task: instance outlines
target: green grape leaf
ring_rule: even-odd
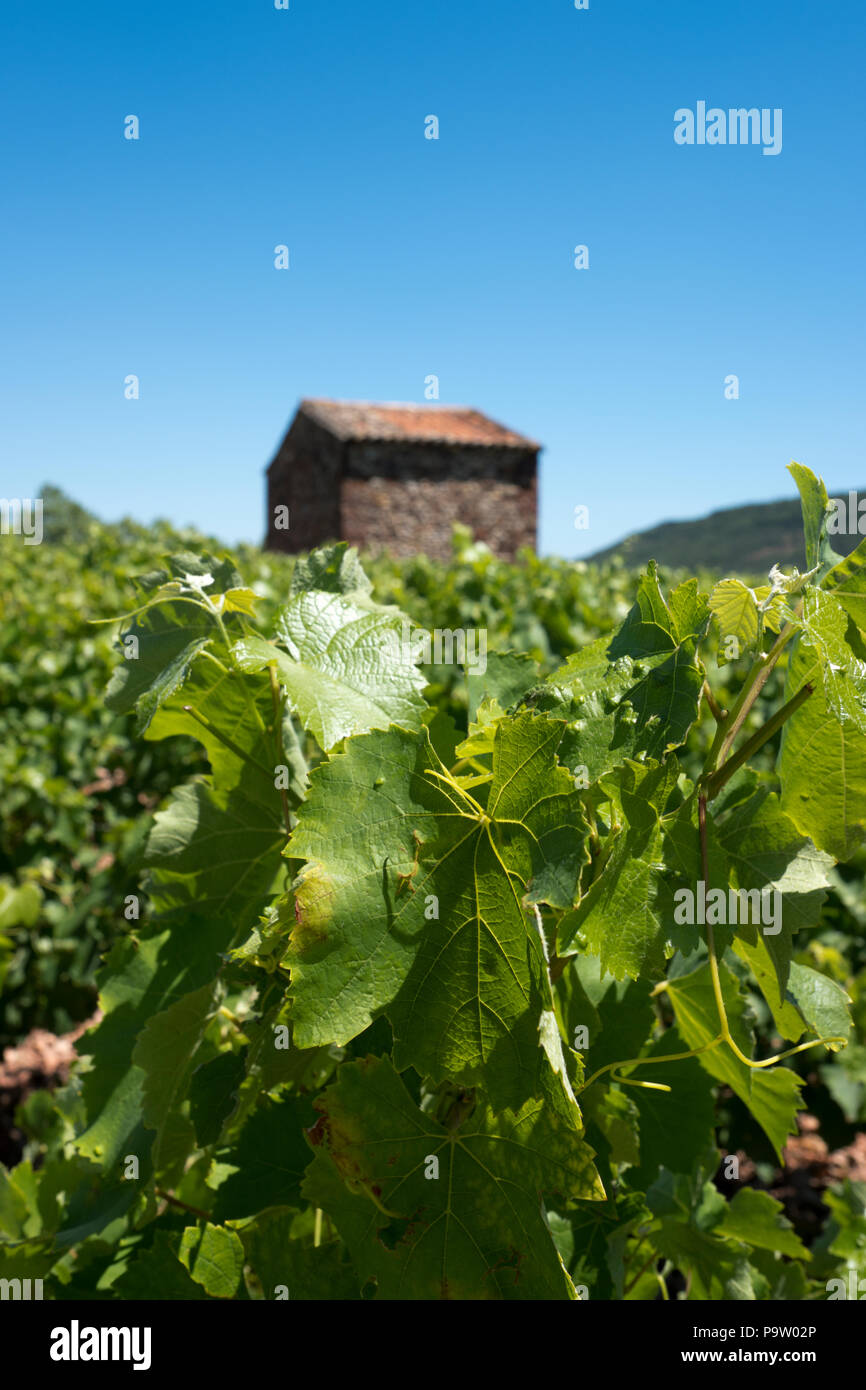
[[[688,1175],[715,1150],[715,1104],[712,1079],[695,1057],[673,1062],[664,1062],[670,1054],[687,1051],[688,1047],[675,1026],[669,1029],[645,1051],[644,1056],[659,1059],[657,1065],[644,1065],[626,1073],[631,1079],[669,1086],[669,1093],[635,1087],[630,1089],[638,1114],[639,1161],[629,1176],[629,1184],[646,1191],[658,1178],[663,1167],[671,1172]]]
[[[139,722],[150,741],[184,734],[195,738],[205,746],[216,785],[226,792],[242,785],[247,798],[280,808],[274,782],[276,765],[290,761],[268,728],[273,719],[272,693],[266,676],[237,672],[226,642],[245,630],[244,611],[225,604],[229,594],[216,594],[213,603],[226,613],[221,629],[216,615],[178,590],[177,582],[166,590],[166,601],[135,616],[130,629],[140,643],[138,659],[122,662],[112,677],[105,700],[110,708],[124,712],[137,706]],[[294,805],[303,797],[303,779],[295,775],[288,791]],[[238,578],[230,568],[213,566],[222,584]],[[228,591],[235,595],[247,592],[236,587]]]
[[[608,658],[609,638],[600,638],[572,656],[540,686],[533,688],[525,698],[528,706],[569,721],[569,728],[563,743],[560,759],[571,769],[586,768],[588,781],[592,783],[636,752],[647,731],[638,728],[636,716],[626,697],[631,689],[645,676],[647,667],[625,658],[613,665]]]
[[[32,927],[38,922],[42,908],[43,896],[42,891],[37,884],[28,882],[18,885],[0,881],[0,931],[4,931],[16,926]]]
[[[830,1051],[837,1052],[845,1045],[852,1024],[849,999],[844,990],[828,977],[808,967],[793,962],[787,975],[786,988],[780,989],[778,977],[764,941],[760,936],[753,945],[741,940],[734,941],[734,950],[751,968],[771,1010],[778,1030],[785,1039],[798,1043],[807,1031],[821,1038],[833,1038],[838,1041],[828,1044]]]
[[[758,602],[755,592],[740,580],[735,578],[728,578],[718,582],[710,594],[709,607],[718,620],[722,642],[729,638],[734,638],[741,649],[751,650],[757,643],[759,630]],[[717,658],[720,665],[727,659],[721,652]]]
[[[467,682],[470,722],[475,720],[479,705],[486,699],[495,700],[502,711],[509,709],[534,685],[538,678],[538,665],[530,655],[513,651],[487,653],[484,673],[467,668]]]
[[[222,1161],[238,1168],[220,1186],[213,1212],[214,1220],[219,1222],[251,1216],[267,1207],[299,1204],[300,1198],[300,1181],[311,1156],[303,1134],[317,1119],[308,1098],[291,1096],[275,1102],[264,1102],[244,1124],[237,1146],[221,1154]]]
[[[368,595],[372,589],[372,583],[367,576],[359,559],[357,550],[343,541],[319,548],[297,559],[292,573],[290,589],[291,598],[308,591],[315,590],[346,595]]]
[[[804,836],[783,809],[777,795],[762,786],[746,799],[738,802],[714,822],[718,841],[727,858],[730,870],[729,889],[779,895],[759,903],[753,896],[749,905],[751,925],[742,921],[746,909],[741,909],[737,935],[752,945],[759,938],[774,967],[780,992],[784,994],[788,979],[793,935],[801,930],[819,925],[829,883],[828,873],[833,861]]]
[[[158,1131],[152,1152],[155,1171],[160,1172],[169,1165],[172,1131],[169,1121],[177,1119],[177,1107],[185,1098],[192,1070],[192,1061],[201,1041],[207,1024],[214,1015],[219,1003],[214,984],[210,983],[177,1000],[164,1011],[153,1015],[139,1036],[131,1060],[144,1074],[142,1097],[142,1117],[145,1125]]]
[[[103,1165],[90,1162],[80,1154],[59,1155],[54,1153],[51,1162],[39,1169],[37,1194],[39,1211],[46,1230],[54,1231],[54,1242],[57,1249],[81,1243],[104,1232],[116,1222],[122,1223],[135,1198],[136,1184],[126,1180],[120,1171],[106,1172]]]
[[[858,543],[854,551],[832,568],[825,576],[822,583],[822,588],[833,594],[861,632],[866,632],[866,537]]]
[[[282,890],[289,872],[279,855],[285,838],[279,794],[267,769],[255,766],[255,753],[269,757],[261,710],[273,707],[263,705],[264,685],[240,676],[231,679],[211,662],[193,668],[183,699],[195,683],[217,728],[229,719],[235,751],[225,748],[214,733],[202,733],[215,775],[177,789],[168,805],[156,817],[145,856],[151,870],[150,897],[155,914],[140,935],[116,942],[100,980],[102,1021],[79,1045],[78,1051],[93,1058],[82,1087],[88,1124],[77,1145],[84,1155],[109,1165],[133,1151],[147,1168],[153,1136],[141,1123],[143,1070],[131,1060],[137,1039],[152,1018],[214,980],[224,954],[237,936],[257,922],[274,892]],[[188,731],[189,716],[178,712],[173,695],[157,713],[147,734],[153,738]],[[163,1124],[159,1159],[167,1163],[169,1151],[177,1154],[192,1133],[189,1122],[172,1112]],[[167,604],[146,615],[170,611]]]
[[[288,1034],[277,1034],[276,1028],[289,1025],[288,1007],[282,992],[282,981],[278,980],[275,986],[277,997],[258,1017],[245,1024],[245,1033],[251,1039],[246,1059],[247,1079],[244,1089],[245,1109],[249,1102],[256,1103],[259,1095],[291,1084],[306,1090],[316,1090],[326,1081],[341,1056],[341,1050],[335,1046],[321,1046],[308,1049],[287,1046]]]
[[[795,962],[791,967],[788,992],[806,1025],[821,1037],[839,1037],[846,1039],[852,1026],[849,996],[841,986],[827,976],[808,967]],[[831,1046],[831,1051],[838,1052],[845,1043],[837,1043]]]
[[[213,642],[210,649],[220,658],[221,666],[207,659],[195,661],[182,688],[167,698],[154,715],[146,736],[150,741],[181,735],[195,738],[205,747],[215,783],[224,793],[242,787],[247,797],[265,806],[280,805],[280,796],[274,785],[277,765],[291,764],[291,757],[268,730],[273,718],[273,699],[268,677],[258,674],[244,674],[234,669],[221,669],[232,661],[228,649]],[[303,797],[303,780],[295,775],[289,788],[289,800],[296,805]],[[227,733],[231,743],[224,742]]]
[[[709,600],[707,595],[700,591],[697,579],[690,579],[682,582],[669,596],[668,605],[679,641],[684,642],[690,638],[699,639],[703,637],[710,614]]]
[[[491,699],[485,698],[480,702],[470,720],[468,736],[456,746],[456,756],[460,759],[478,759],[492,755],[497,725],[505,716],[506,712],[495,698]],[[490,779],[488,774],[468,773],[457,778],[460,785],[467,788]]]
[[[673,650],[678,642],[676,624],[661,592],[656,561],[650,561],[646,573],[639,577],[635,602],[610,643],[609,654],[613,662],[625,655],[635,659]]]
[[[308,862],[295,886],[295,925],[284,962],[291,965],[295,1043],[302,1048],[333,1041],[341,1044],[363,1031],[384,1008],[394,1027],[397,1065],[474,1084],[483,1077],[499,1104],[517,1104],[532,1092],[541,1055],[538,1033],[541,1012],[552,1007],[544,953],[529,902],[546,901],[557,907],[573,900],[587,832],[571,778],[555,764],[562,724],[526,713],[498,728],[484,808],[447,780],[423,728],[419,735],[397,728],[356,738],[312,774],[310,792],[288,850]]]
[[[674,616],[662,597],[654,564],[640,581],[637,602],[613,638],[601,638],[584,648],[526,696],[526,703],[543,712],[565,719],[569,726],[560,751],[560,760],[571,769],[585,769],[590,784],[631,758],[663,759],[668,751],[683,744],[698,714],[703,677],[696,658],[696,638],[690,633],[681,639]],[[689,591],[678,598],[679,618],[687,629],[696,625],[703,613],[703,597]]]
[[[792,1225],[785,1217],[783,1205],[767,1193],[744,1187],[740,1189],[726,1205],[720,1221],[712,1229],[715,1234],[740,1241],[759,1248],[778,1252],[790,1258],[807,1261],[812,1257],[796,1234]]]
[[[207,1294],[215,1298],[232,1299],[235,1295],[242,1278],[244,1259],[243,1245],[237,1231],[207,1222],[201,1227],[187,1227],[183,1230],[178,1258],[195,1282],[203,1287]]]
[[[202,1148],[217,1142],[223,1129],[224,1123],[237,1104],[240,1087],[245,1075],[244,1055],[232,1052],[225,1052],[196,1068],[192,1074],[189,1087],[190,1115],[195,1128],[197,1142]]]
[[[822,1195],[822,1200],[829,1209],[832,1216],[814,1245],[815,1253],[829,1253],[843,1259],[848,1267],[844,1273],[854,1268],[861,1274],[866,1273],[866,1182],[846,1179],[838,1192],[828,1188]]]
[[[787,470],[792,474],[800,493],[804,528],[807,570],[818,568],[819,581],[837,564],[841,558],[832,549],[828,540],[827,527],[832,512],[825,484],[809,468],[793,462]]]
[[[294,1235],[292,1229],[298,1214],[295,1210],[282,1207],[273,1207],[264,1210],[253,1220],[238,1227],[247,1260],[264,1299],[286,1298],[292,1301],[338,1301],[357,1300],[360,1296],[357,1278],[340,1241],[330,1241],[317,1247],[303,1242]]]
[[[146,606],[129,617],[121,631],[125,655],[112,676],[106,694],[107,707],[123,714],[137,707],[139,734],[147,731],[160,706],[186,682],[196,657],[213,642],[219,644],[220,634],[216,616],[201,599],[204,592],[211,599],[238,585],[240,578],[229,562],[216,561],[212,557],[183,554],[169,558],[167,568],[138,578]]]
[[[591,885],[576,909],[564,916],[559,925],[560,950],[566,950],[579,931],[591,954],[599,956],[601,968],[619,979],[644,975],[659,977],[664,971],[666,932],[660,909],[660,874],[664,867],[659,804],[664,805],[676,777],[674,764],[654,766],[628,762],[620,773],[619,797],[628,825],[616,835],[604,870]]]
[[[393,722],[417,729],[425,706],[421,693],[426,681],[414,664],[412,644],[401,639],[404,621],[395,611],[370,611],[337,594],[313,591],[299,593],[279,614],[276,625],[277,646],[256,635],[243,639],[234,646],[234,656],[242,670],[257,672],[273,664],[293,710],[326,752],[346,736],[388,727]]]
[[[575,1284],[585,1286],[591,1302],[622,1297],[625,1279],[624,1250],[637,1225],[652,1219],[641,1192],[615,1196],[605,1203],[580,1201],[559,1221],[558,1248],[566,1247],[563,1255]],[[563,1240],[563,1225],[567,1221],[569,1236]]]
[[[866,1046],[858,1042],[850,1042],[840,1055],[821,1065],[818,1069],[821,1079],[848,1122],[852,1124],[866,1120]]]
[[[169,1301],[200,1301],[208,1298],[200,1282],[196,1282],[179,1259],[177,1251],[178,1242],[177,1237],[163,1230],[155,1230],[152,1244],[147,1248],[136,1247],[122,1275],[113,1284],[114,1292],[126,1300],[148,1300],[156,1298]]]
[[[317,1152],[303,1185],[306,1198],[329,1214],[349,1248],[362,1285],[374,1281],[379,1299],[573,1299],[573,1286],[561,1262],[539,1202],[539,1193],[597,1200],[602,1196],[589,1151],[573,1128],[538,1097],[514,1112],[492,1113],[482,1101],[450,1129],[417,1108],[387,1058],[372,1058],[342,1066],[337,1080],[316,1103],[323,1115],[311,1137]]]
[[[685,1276],[691,1276],[691,1297],[715,1300],[739,1300],[755,1297],[749,1285],[742,1280],[744,1262],[735,1249],[714,1235],[673,1217],[661,1217],[657,1230],[651,1233],[650,1239],[655,1250]]]
[[[758,1291],[757,1298],[762,1301],[802,1302],[809,1297],[809,1284],[802,1263],[780,1260],[773,1252],[750,1247],[749,1264]]]
[[[588,1049],[577,1048],[584,1056],[585,1069],[589,1075],[611,1062],[638,1055],[652,1030],[656,1017],[649,999],[649,983],[633,980],[621,981],[604,972],[598,956],[575,955],[563,975],[559,990],[567,1033],[574,1048],[575,1028],[584,1026],[588,1034]]]
[[[138,1037],[153,1015],[166,1010],[173,1002],[213,981],[220,964],[220,954],[229,946],[235,925],[230,919],[191,916],[184,919],[184,931],[160,931],[146,939],[121,938],[113,945],[98,979],[102,1021],[77,1044],[78,1054],[93,1059],[82,1081],[88,1127],[76,1143],[81,1152],[110,1169],[127,1153],[139,1154],[144,1172],[153,1136],[141,1123],[143,1071],[130,1060]]]
[[[153,898],[160,912],[188,903],[198,911],[249,919],[266,896],[284,883],[288,871],[279,858],[286,836],[276,792],[269,806],[249,799],[240,788],[227,793],[215,790],[208,778],[176,788],[167,806],[156,815],[146,848],[146,863],[161,872],[154,884]]]
[[[658,912],[664,923],[669,941],[685,955],[691,955],[703,944],[702,926],[696,921],[681,920],[680,908],[686,900],[696,903],[698,885],[705,880],[699,823],[699,809],[696,799],[690,799],[662,818],[664,871],[658,889]],[[729,859],[719,839],[715,820],[708,814],[706,822],[707,862],[709,878],[706,891],[727,883],[730,872]],[[718,942],[728,941],[729,929],[720,925],[716,929]],[[676,897],[684,888],[692,895],[691,901]]]
[[[58,1253],[50,1239],[44,1240],[28,1240],[12,1245],[0,1243],[0,1280],[45,1279],[52,1267],[57,1261]],[[16,1296],[10,1291],[9,1295],[4,1294],[4,1298]]]
[[[215,601],[221,612],[234,612],[241,613],[252,618],[256,617],[255,607],[257,600],[257,594],[252,590],[245,587],[233,587],[228,590]]]
[[[719,666],[739,656],[742,650],[758,650],[764,629],[780,630],[782,618],[787,611],[784,606],[785,597],[799,591],[808,580],[795,569],[789,577],[774,565],[770,573],[771,584],[751,588],[738,578],[726,578],[715,586],[709,598],[709,606],[719,622],[721,648],[715,657]],[[737,646],[732,655],[728,655],[727,644],[733,638]]]
[[[808,683],[813,686],[813,692],[783,726],[777,769],[781,784],[781,806],[800,831],[839,862],[849,860],[866,838],[866,737],[850,719],[841,724],[828,704],[824,689],[823,662],[819,653],[796,638],[794,642],[786,678],[785,699],[790,699]]]
[[[592,1087],[586,1092],[583,1102],[583,1114],[586,1121],[588,1137],[592,1143],[596,1133],[602,1137],[609,1163],[618,1167],[637,1165],[639,1160],[638,1125],[638,1112],[632,1095],[610,1088]]]
[[[757,933],[753,941],[747,941],[741,935],[733,941],[732,950],[750,969],[772,1013],[775,1025],[782,1037],[792,1042],[798,1042],[803,1035],[805,1028],[805,1021],[789,995],[790,956],[787,957],[784,973],[786,984],[781,987],[775,961],[771,958],[766,939]]]
[[[781,1160],[788,1134],[797,1133],[795,1113],[805,1107],[799,1095],[803,1081],[784,1064],[758,1069],[747,1066],[724,1043],[699,1055],[700,1064],[717,1080],[726,1084],[738,1095],[764,1130]],[[678,1028],[690,1048],[703,1048],[719,1035],[720,1027],[709,964],[705,963],[690,974],[668,981],[667,991],[673,1005]],[[748,1058],[752,1049],[752,1035],[744,1020],[746,1004],[733,974],[722,961],[719,967],[723,998],[732,1036],[740,1049]]]
[[[17,1241],[36,1236],[41,1233],[42,1225],[38,1204],[38,1190],[39,1180],[29,1160],[25,1160],[15,1166],[11,1171],[0,1165],[0,1234],[7,1239]]]
[[[568,1037],[573,1040],[576,1026],[587,1026],[590,1046],[585,1054],[585,1066],[588,1075],[616,1060],[637,1056],[651,1032],[655,1021],[655,1013],[650,1000],[650,986],[646,982],[620,981],[604,971],[598,958],[590,955],[576,955],[562,977],[565,986],[570,986],[565,1007]]]
[[[851,623],[847,612],[837,598],[814,588],[804,596],[800,641],[803,646],[813,648],[820,659],[819,669],[827,708],[842,725],[850,721],[860,734],[866,734],[866,662],[854,653],[851,640],[852,635],[862,649],[862,644]]]
[[[155,676],[148,687],[138,699],[136,708],[138,717],[137,732],[141,734],[148,730],[159,709],[187,680],[196,657],[212,644],[212,635],[204,634],[194,638]]]

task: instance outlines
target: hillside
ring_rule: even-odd
[[[668,521],[631,536],[587,558],[597,562],[619,554],[628,565],[643,566],[652,558],[665,565],[764,575],[773,563],[804,569],[805,561],[800,503],[794,499],[786,499],[719,510],[705,517],[689,521]],[[833,548],[841,555],[848,555],[862,537],[858,535],[839,534],[832,539]],[[830,493],[831,497],[849,498],[846,489]]]

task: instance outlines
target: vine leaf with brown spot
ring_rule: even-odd
[[[343,1065],[336,1080],[315,1103],[322,1117],[309,1137],[317,1152],[302,1186],[305,1197],[330,1215],[352,1255],[361,1284],[375,1283],[378,1298],[392,1299],[574,1299],[574,1288],[557,1251],[540,1202],[543,1193],[565,1200],[602,1200],[604,1195],[579,1125],[563,1117],[558,1103],[543,1092],[516,1111],[494,1114],[482,1100],[451,1130],[417,1107],[388,1059],[383,1057]]]
[[[301,1047],[351,1040],[386,1009],[395,1030],[395,1064],[468,1085],[485,1084],[495,1107],[517,1107],[536,1091],[547,1056],[538,1039],[541,1016],[553,1008],[544,950],[529,903],[540,902],[564,908],[573,901],[587,833],[572,779],[555,761],[563,723],[526,713],[496,731],[490,782],[471,796],[446,774],[424,728],[418,735],[396,727],[356,738],[312,773],[309,795],[285,854],[309,861],[294,885],[303,929],[293,932],[283,963],[291,968],[295,1043]],[[316,918],[316,936],[309,926],[311,910]]]

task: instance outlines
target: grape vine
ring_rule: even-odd
[[[804,1078],[786,1062],[814,1048],[837,1053],[850,1039],[849,997],[835,981],[799,958],[797,942],[820,922],[832,871],[863,843],[866,814],[866,541],[844,561],[831,551],[825,486],[806,469],[792,464],[805,515],[806,572],[771,570],[766,586],[726,578],[707,595],[690,579],[666,595],[651,564],[622,623],[544,676],[525,654],[495,650],[469,678],[466,727],[428,700],[400,610],[376,602],[355,554],[340,544],[299,561],[273,626],[261,631],[258,597],[226,558],[180,553],[140,581],[136,606],[122,619],[108,708],[135,713],[143,740],[194,736],[211,770],[179,785],[153,818],[139,915],[117,934],[101,970],[101,1020],[79,1046],[84,1060],[57,1103],[39,1207],[54,1214],[34,1237],[25,1217],[0,1245],[0,1268],[28,1270],[77,1295],[234,1298],[576,1299],[653,1297],[678,1270],[692,1298],[815,1298],[834,1263],[829,1252],[815,1262],[770,1195],[745,1187],[726,1203],[711,1182],[720,1162],[719,1087],[745,1107],[777,1157],[795,1130]],[[715,674],[745,654],[752,660],[742,687],[725,709]],[[755,728],[755,713],[775,669],[786,675],[780,707]],[[773,1022],[756,1056],[754,1001]]]

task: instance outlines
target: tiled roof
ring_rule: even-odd
[[[339,438],[345,440],[429,442],[452,445],[506,446],[539,450],[539,444],[499,424],[480,412],[471,408],[395,403],[346,402],[323,399],[304,399],[298,410]]]

